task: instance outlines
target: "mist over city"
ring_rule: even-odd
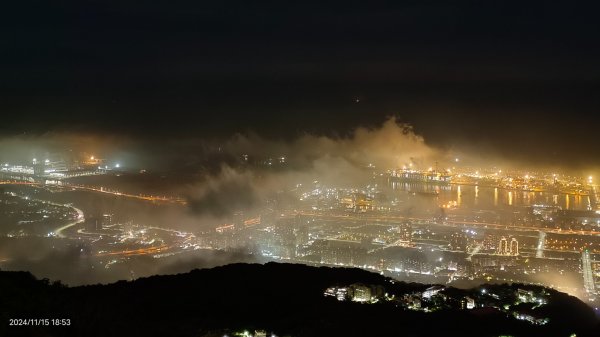
[[[503,159],[479,159],[478,155],[433,147],[409,125],[390,117],[374,128],[358,127],[346,137],[305,134],[290,140],[266,139],[255,133],[237,134],[225,139],[188,139],[170,145],[170,154],[131,139],[98,139],[74,135],[53,135],[28,138],[18,137],[3,139],[2,177],[4,202],[2,260],[3,270],[30,270],[38,277],[59,280],[73,285],[101,283],[241,261],[284,261],[353,266],[396,274],[399,279],[452,281],[510,279],[554,285],[585,298],[582,278],[578,277],[580,249],[595,249],[594,231],[597,220],[593,174],[519,165]],[[545,234],[550,231],[553,244],[550,255],[563,257],[573,269],[569,275],[567,262],[557,263],[554,270],[542,258],[539,266],[523,264],[526,259],[545,256]],[[503,252],[502,242],[514,238],[521,244],[518,252]],[[488,264],[473,272],[473,257],[480,255]],[[385,255],[396,248],[396,258]],[[532,275],[519,278],[529,268]]]
[[[600,330],[600,239],[599,74],[598,22],[593,9],[571,4],[502,2],[401,2],[383,5],[357,1],[310,3],[227,1],[156,1],[149,3],[110,1],[11,3],[0,15],[3,48],[0,60],[0,336],[257,336],[434,336],[597,336]]]

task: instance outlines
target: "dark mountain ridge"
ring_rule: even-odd
[[[361,269],[317,267],[293,264],[266,263],[268,264],[233,264],[210,269],[194,270],[184,274],[155,276],[105,285],[70,287],[37,279],[27,272],[0,272],[0,336],[230,336],[247,331],[252,335],[262,330],[277,336],[569,336],[600,336],[600,325],[592,309],[574,297],[547,288],[524,285],[487,285],[467,290],[447,288],[429,298],[423,295],[429,285],[399,282]],[[323,294],[329,288],[351,292],[341,301]],[[373,301],[358,303],[358,292],[367,289]],[[477,305],[469,310],[464,307],[466,299],[472,299]],[[9,323],[23,323],[28,318],[28,324],[14,326]],[[55,319],[63,319],[57,327]]]

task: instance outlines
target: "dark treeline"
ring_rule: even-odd
[[[544,313],[551,319],[547,325],[537,326],[512,318],[497,310],[443,310],[432,313],[427,313],[404,310],[390,302],[371,304],[341,302],[323,296],[324,289],[331,286],[359,283],[383,286],[389,293],[400,294],[423,291],[428,285],[412,283],[392,282],[383,276],[362,270],[269,263],[264,265],[254,264],[234,264],[211,269],[195,270],[185,274],[144,278],[129,282],[123,281],[107,285],[93,285],[77,287],[67,287],[57,282],[38,280],[26,272],[0,272],[0,336],[221,336],[228,331],[264,329],[282,336],[495,336],[503,335],[522,336],[567,336],[574,332],[579,336],[600,336],[600,326],[592,310],[574,297],[552,290],[545,290],[551,295]],[[7,325],[12,318],[49,318],[70,319],[71,325],[66,327],[45,326],[31,327]],[[518,285],[496,285],[496,291],[513,291]],[[450,290],[466,294],[474,290]]]

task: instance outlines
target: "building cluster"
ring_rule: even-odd
[[[0,192],[0,217],[2,226],[0,226],[0,233],[9,237],[17,237],[34,235],[39,236],[53,237],[55,228],[77,217],[77,213],[69,207],[36,199],[35,195],[17,193],[9,191]]]
[[[500,255],[506,255],[515,256],[519,255],[519,247],[517,239],[514,237],[510,238],[510,242],[506,237],[502,237],[499,242],[498,247],[497,254]]]
[[[66,152],[44,153],[43,158],[32,158],[30,163],[11,164],[7,163],[0,165],[0,178],[9,180],[24,181],[44,181],[45,179],[58,180],[76,177],[104,174],[109,171],[119,167],[118,163],[107,165],[103,159],[98,158],[84,154],[73,155],[72,153],[65,151]]]
[[[383,286],[378,286],[359,284],[354,284],[349,286],[339,287],[329,287],[324,292],[324,296],[334,298],[340,301],[349,301],[373,304],[382,301],[395,303],[399,307],[409,310],[428,312],[433,312],[441,310],[478,310],[493,309],[503,312],[508,316],[537,325],[545,325],[549,320],[537,309],[544,306],[548,303],[549,294],[543,288],[527,289],[505,285],[498,285],[464,291],[439,285],[434,285],[419,291],[414,291],[401,294],[389,294]]]
[[[547,191],[552,192],[586,196],[591,194],[593,179],[591,176],[586,178],[546,172],[511,170],[502,170],[498,168],[480,168],[464,166],[455,166],[445,169],[439,169],[437,167],[417,168],[413,164],[396,169],[388,171],[391,182],[437,184],[442,185],[453,184],[487,186],[514,190],[538,192]]]
[[[562,250],[545,250],[543,245],[554,248],[556,238],[566,239],[566,235],[549,233],[545,235],[533,236],[526,232],[522,235],[506,235],[503,231],[463,229],[439,226],[434,222],[406,221],[395,223],[355,223],[345,219],[324,221],[310,215],[266,216],[245,215],[230,223],[218,227],[212,232],[198,235],[197,240],[200,247],[225,250],[245,248],[270,259],[321,265],[356,267],[384,273],[394,277],[422,282],[450,282],[476,279],[485,281],[516,282],[538,284],[541,276],[557,281],[551,284],[559,289],[573,293],[580,290],[562,287],[560,276],[581,277],[581,255],[578,251]],[[595,269],[598,264],[591,258],[590,280],[596,280]],[[574,241],[582,237],[574,236]]]
[[[388,295],[383,287],[379,285],[366,285],[361,283],[358,283],[347,286],[341,287],[329,287],[324,292],[324,296],[329,297],[333,297],[340,301],[350,301],[364,303],[375,303],[381,300],[389,299]]]

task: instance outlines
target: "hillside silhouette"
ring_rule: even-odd
[[[194,270],[184,274],[155,276],[105,285],[70,287],[46,280],[39,280],[27,272],[0,272],[0,336],[172,336],[232,336],[238,331],[264,330],[279,336],[566,336],[574,333],[578,336],[600,336],[600,325],[592,310],[578,299],[556,291],[539,287],[549,295],[548,303],[536,312],[550,318],[547,325],[535,325],[515,318],[495,308],[477,308],[472,310],[448,309],[431,312],[413,311],[399,306],[397,302],[383,301],[371,304],[340,301],[323,295],[326,288],[360,283],[383,287],[386,293],[399,295],[423,292],[429,285],[398,282],[377,274],[359,269],[316,267],[294,264],[267,263],[263,264],[233,264],[210,269]],[[70,326],[8,326],[9,319],[44,318],[70,319]],[[512,294],[521,285],[488,285],[491,292]],[[453,297],[472,294],[475,290],[447,289],[448,296]]]

